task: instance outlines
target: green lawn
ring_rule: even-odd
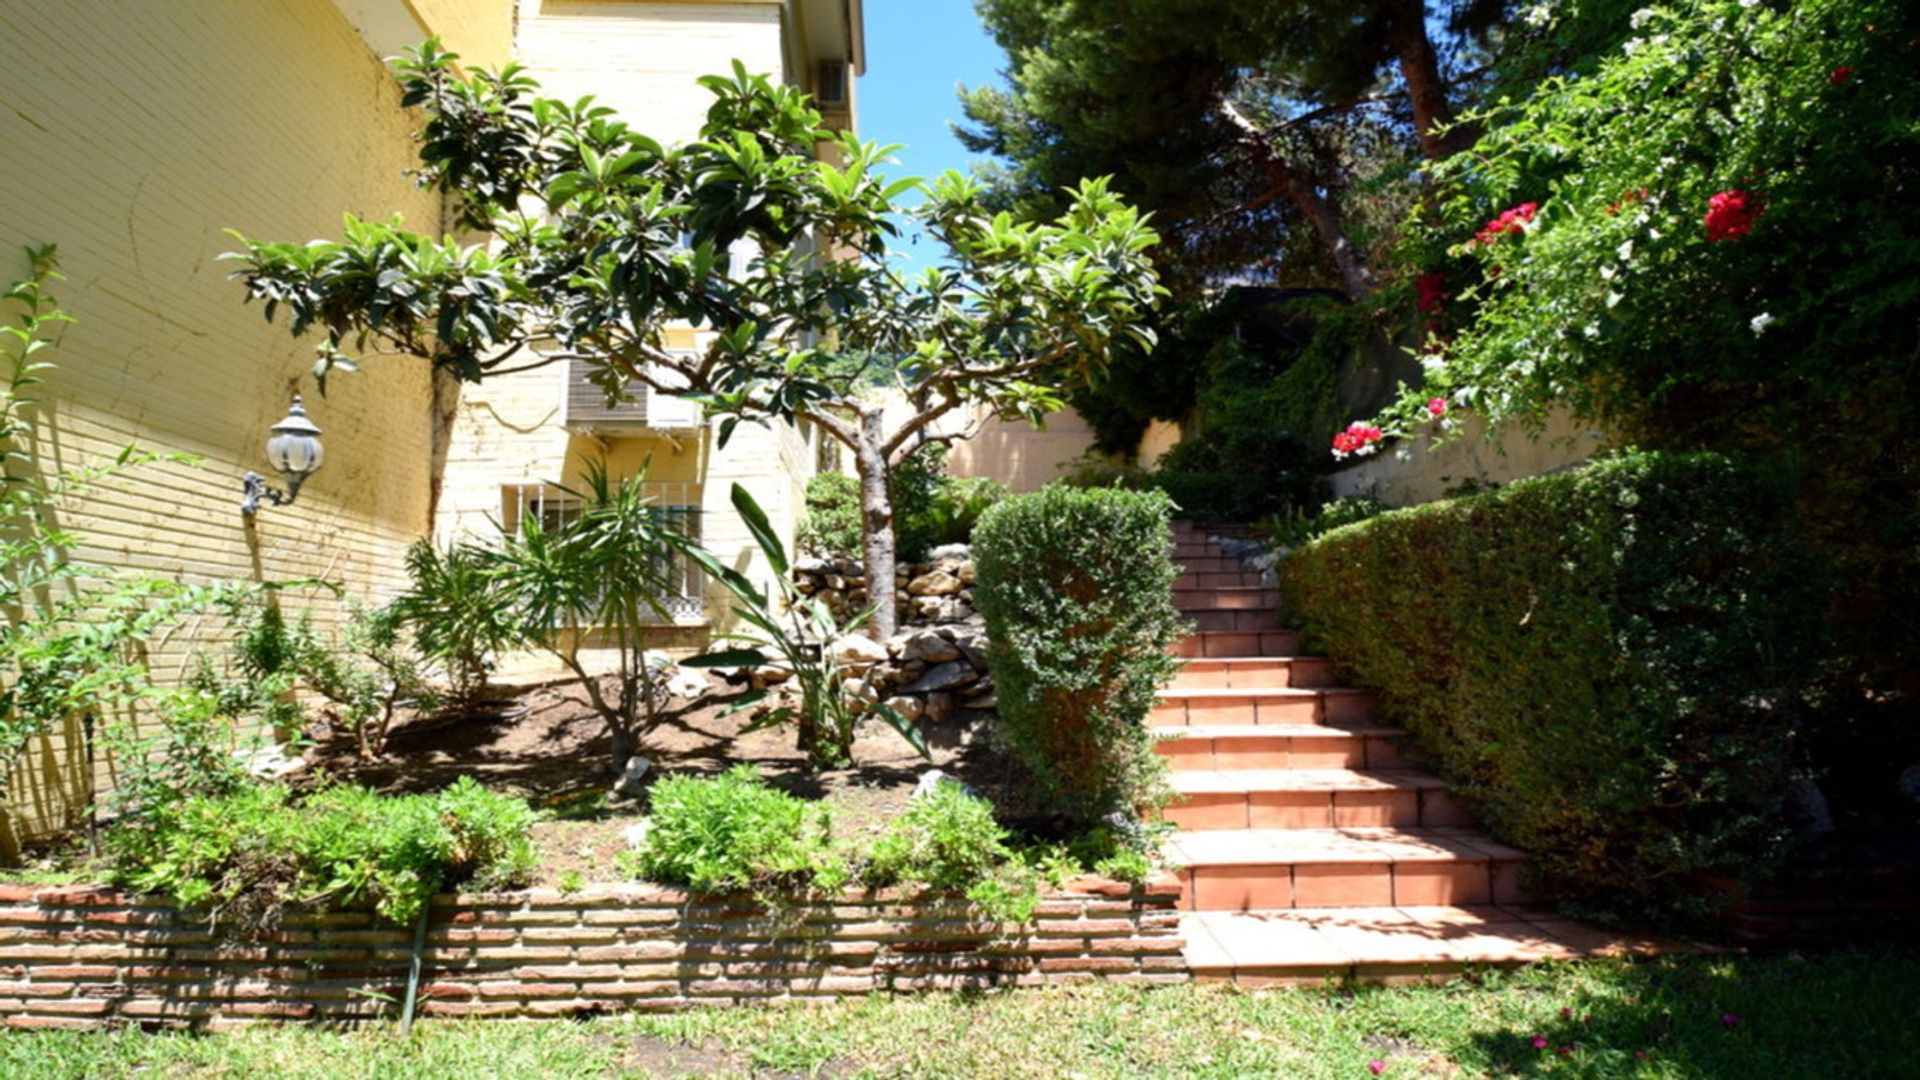
[[[422,1023],[411,1043],[401,1043],[390,1028],[333,1031],[296,1027],[215,1036],[35,1033],[0,1036],[0,1077],[437,1077],[767,1075],[994,1077],[1366,1077],[1377,1059],[1388,1076],[1552,1075],[1765,1078],[1911,1075],[1920,1056],[1920,952],[1859,951],[1812,958],[1686,959],[1553,966],[1460,980],[1444,986],[1247,992],[1193,987],[1143,991],[1104,986],[1034,992],[882,998],[805,1008],[740,1009],[580,1022]]]

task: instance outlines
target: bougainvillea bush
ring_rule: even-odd
[[[1548,77],[1479,117],[1485,134],[1473,148],[1438,167],[1439,212],[1415,223],[1414,256],[1446,295],[1451,319],[1429,342],[1427,387],[1409,389],[1386,427],[1403,430],[1430,419],[1426,406],[1436,396],[1499,417],[1534,413],[1557,400],[1654,435],[1714,441],[1805,428],[1809,413],[1895,390],[1879,380],[1904,369],[1920,336],[1920,251],[1910,242],[1920,218],[1920,14],[1900,0],[1700,0],[1647,6],[1628,16],[1626,40],[1581,73]]]
[[[1536,47],[1510,52],[1476,146],[1436,168],[1436,202],[1416,216],[1408,252],[1435,320],[1422,353],[1427,376],[1376,422],[1390,436],[1449,428],[1430,406],[1463,407],[1492,419],[1534,419],[1561,403],[1643,449],[1717,450],[1768,463],[1792,476],[1800,523],[1841,570],[1827,703],[1830,768],[1860,772],[1832,789],[1892,791],[1892,771],[1920,756],[1920,726],[1901,718],[1920,693],[1920,628],[1909,601],[1920,589],[1920,243],[1920,6],[1901,0],[1686,0],[1672,3],[1540,5],[1524,23]]]
[[[1762,876],[1791,850],[1782,799],[1797,766],[1802,701],[1820,654],[1820,579],[1784,532],[1785,500],[1779,487],[1717,455],[1637,454],[1610,459],[1579,472],[1523,480],[1499,491],[1395,512],[1338,529],[1297,550],[1283,564],[1283,593],[1312,647],[1338,658],[1356,682],[1380,689],[1384,717],[1406,726],[1497,837],[1533,852],[1547,886],[1591,910],[1654,914],[1692,903],[1692,872]]]

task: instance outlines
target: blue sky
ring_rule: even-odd
[[[949,168],[965,171],[971,159],[947,126],[961,117],[955,86],[963,82],[971,87],[997,80],[1005,57],[981,28],[970,0],[865,0],[867,71],[858,81],[859,135],[869,141],[906,144],[895,173],[930,178]]]

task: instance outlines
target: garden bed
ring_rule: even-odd
[[[549,815],[535,829],[541,886],[614,877],[614,858],[628,847],[624,833],[646,813],[646,799],[610,797],[614,781],[608,735],[577,682],[550,682],[502,688],[490,706],[456,718],[416,717],[395,727],[382,760],[359,761],[350,738],[327,740],[309,752],[304,784],[331,780],[393,793],[438,791],[462,776],[471,776],[490,789],[522,795]],[[1006,761],[974,737],[980,725],[957,723],[925,727],[933,760],[921,757],[881,723],[862,725],[851,767],[821,772],[809,770],[788,726],[748,732],[749,714],[723,715],[743,690],[718,686],[713,694],[694,702],[676,700],[645,739],[641,752],[654,762],[653,777],[677,774],[714,775],[740,763],[756,767],[773,786],[827,805],[836,838],[856,841],[869,838],[906,807],[922,774],[935,767],[1004,805],[1012,777]]]
[[[439,896],[431,907],[420,985],[420,1013],[432,1016],[576,1016],[630,1010],[665,1011],[712,1004],[1107,979],[1143,984],[1187,981],[1177,914],[1178,883],[1163,874],[1140,886],[1085,877],[1047,895],[1029,925],[982,924],[965,903],[892,889],[796,899],[770,907],[744,896],[705,896],[649,885]],[[258,940],[224,941],[201,912],[180,910],[162,898],[131,895],[103,886],[0,885],[0,1006],[12,1028],[235,1024],[261,1020],[362,1020],[393,1016],[405,992],[413,931],[356,911],[288,911],[277,927]]]

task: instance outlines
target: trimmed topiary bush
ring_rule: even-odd
[[[1004,740],[1035,780],[1034,797],[1051,811],[1085,824],[1117,811],[1129,816],[1161,802],[1163,768],[1154,752],[1145,721],[1161,687],[1179,666],[1168,650],[1186,629],[1171,596],[1178,570],[1171,559],[1170,503],[1162,493],[1103,489],[1088,490],[1056,485],[999,503],[985,514],[975,534],[976,605],[986,621]]]
[[[1778,865],[1790,846],[1781,806],[1794,760],[1801,697],[1822,655],[1818,574],[1787,534],[1785,493],[1719,456],[1631,454],[1602,461],[1578,472],[1524,480],[1496,492],[1398,511],[1331,532],[1290,555],[1281,568],[1292,620],[1359,684],[1379,689],[1385,719],[1405,725],[1497,837],[1533,852],[1545,884],[1568,899],[1619,912],[1671,912],[1692,903],[1688,877],[1698,871],[1752,877]]]

